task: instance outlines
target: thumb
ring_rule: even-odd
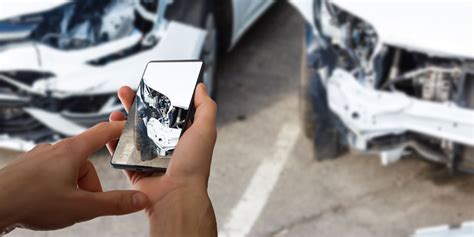
[[[124,215],[139,211],[149,206],[150,202],[147,196],[143,193],[139,191],[125,190],[116,190],[118,191],[98,192],[94,192],[80,191],[84,194],[81,198],[78,212],[80,216],[87,220],[95,218],[95,217],[111,215]]]

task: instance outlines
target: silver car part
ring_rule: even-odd
[[[362,86],[351,73],[340,69],[336,69],[330,78],[327,85],[329,106],[333,112],[337,114],[350,131],[356,135],[352,145],[359,150],[367,150],[368,141],[375,138],[387,135],[398,135],[408,132],[413,132],[451,141],[470,146],[474,146],[474,111],[460,107],[453,103],[448,102],[444,103],[426,101],[410,97],[402,93],[397,93],[381,91],[376,90]]]

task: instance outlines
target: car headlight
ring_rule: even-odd
[[[165,0],[154,0],[137,2],[132,0],[116,1],[103,1],[84,0],[69,2],[50,10],[38,13],[23,15],[0,21],[0,45],[6,43],[23,39],[28,38],[35,41],[43,43],[55,48],[66,50],[72,50],[85,48],[98,45],[102,43],[118,39],[136,32],[141,32],[145,37],[159,25],[163,17],[166,4]]]
[[[372,70],[372,63],[378,41],[378,37],[376,31],[372,25],[342,9],[326,0],[314,0],[314,21],[321,47],[331,47],[339,51],[337,55],[344,55],[347,62],[343,63],[340,66],[349,71],[357,69],[362,69],[368,72]]]

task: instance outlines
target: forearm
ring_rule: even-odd
[[[156,237],[159,236],[203,236],[208,237],[217,236],[217,230],[216,221],[212,205],[206,193],[194,193],[192,194],[174,195],[163,198],[160,202],[154,204],[148,212],[150,220],[150,236]]]
[[[18,195],[19,187],[16,187],[12,179],[14,176],[12,177],[5,168],[0,170],[0,234],[6,230],[10,227],[16,224],[18,220],[17,203],[21,199]]]

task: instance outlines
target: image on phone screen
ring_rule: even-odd
[[[200,77],[203,65],[202,61],[153,61],[148,63],[142,78],[136,90],[136,96],[128,114],[127,121],[111,161],[113,167],[137,170],[160,169],[166,169],[180,138],[188,125],[194,110],[193,99],[194,91]]]

